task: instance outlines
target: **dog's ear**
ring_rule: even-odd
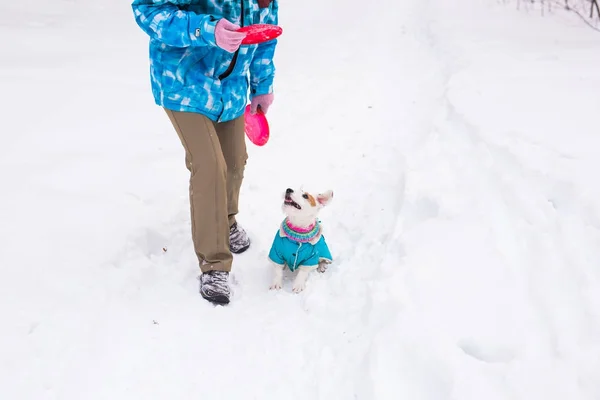
[[[325,192],[318,195],[317,198],[318,203],[322,206],[328,206],[331,201],[333,197],[333,190],[329,190]]]

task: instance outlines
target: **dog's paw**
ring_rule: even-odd
[[[306,287],[306,283],[304,282],[297,282],[296,284],[295,282],[292,289],[294,293],[299,293],[303,291]]]
[[[282,282],[280,281],[275,281],[277,282],[273,282],[270,287],[270,290],[278,290],[282,289]]]

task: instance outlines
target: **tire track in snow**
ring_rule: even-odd
[[[513,265],[521,267],[514,272],[527,271],[526,282],[533,313],[540,319],[541,327],[538,337],[546,337],[546,343],[530,343],[522,359],[529,361],[532,371],[539,368],[535,361],[546,359],[546,367],[531,373],[543,379],[554,378],[553,385],[541,388],[529,378],[516,378],[514,383],[515,389],[520,386],[533,393],[542,392],[549,396],[578,397],[590,392],[600,393],[593,371],[597,371],[600,365],[600,342],[597,338],[600,333],[600,298],[594,291],[600,282],[594,266],[600,263],[598,217],[586,200],[575,193],[571,185],[553,176],[551,171],[543,171],[544,164],[526,163],[509,147],[496,144],[493,136],[471,124],[466,116],[461,114],[452,103],[451,88],[449,93],[449,114],[465,137],[477,151],[482,162],[488,161],[488,177],[489,189],[495,188],[497,198],[509,207],[513,222],[511,227],[521,249],[519,253],[520,259],[513,260]],[[461,72],[454,69],[448,83]],[[559,162],[563,155],[555,152],[555,157]],[[531,336],[531,341],[539,342],[539,338]]]
[[[424,29],[422,39],[437,57],[444,82],[439,110],[432,133],[424,138],[416,155],[409,157],[408,202],[398,229],[404,229],[405,268],[412,268],[397,275],[403,277],[404,325],[406,341],[417,346],[426,346],[416,338],[420,334],[449,347],[432,345],[434,360],[425,366],[423,373],[440,373],[437,389],[417,385],[412,389],[437,398],[444,396],[473,396],[473,383],[477,382],[483,396],[489,397],[490,391],[520,398],[545,395],[549,398],[578,397],[582,392],[574,383],[579,379],[589,387],[595,384],[590,371],[597,370],[598,340],[582,332],[598,331],[597,297],[578,293],[587,280],[598,283],[593,269],[599,254],[589,249],[597,248],[598,236],[588,221],[596,218],[584,211],[562,213],[551,205],[552,192],[560,183],[525,168],[509,150],[493,145],[455,109],[449,95],[450,83],[455,75],[460,73],[461,66],[430,29]],[[468,370],[468,377],[457,367],[467,362],[465,356],[484,363],[478,368]],[[414,355],[416,363],[432,351],[424,347]],[[431,251],[440,251],[442,256],[432,256],[422,249],[427,239]],[[426,287],[436,280],[435,275],[442,277],[436,292]],[[474,289],[470,283],[460,281],[467,278],[475,285],[483,285],[484,289]],[[444,306],[430,302],[436,298],[450,303]],[[547,381],[550,376],[553,384],[541,386],[537,382]],[[465,319],[460,312],[461,307],[471,315]],[[577,239],[591,246],[576,246]],[[454,386],[444,380],[446,372]],[[513,364],[517,361],[523,364],[520,369]],[[572,271],[571,265],[578,265],[578,271]],[[583,341],[589,347],[574,345]],[[499,363],[497,368],[483,364]],[[451,348],[463,350],[462,356]],[[492,317],[481,307],[488,307]],[[573,209],[585,210],[581,204]],[[421,210],[421,216],[410,214]],[[547,364],[540,369],[541,359]],[[567,203],[577,203],[573,197]],[[422,216],[434,218],[423,221]],[[489,248],[489,255],[481,251]]]
[[[558,185],[552,179],[525,168],[509,150],[501,148],[487,141],[483,136],[452,108],[452,116],[474,148],[479,150],[472,153],[488,153],[482,157],[493,159],[487,171],[487,189],[494,194],[498,204],[510,210],[504,217],[511,219],[510,228],[503,235],[514,235],[513,245],[521,250],[515,254],[511,264],[521,271],[528,273],[525,284],[532,304],[531,315],[537,317],[542,328],[530,341],[539,341],[539,337],[546,337],[546,342],[538,343],[538,350],[532,354],[524,354],[525,358],[548,357],[551,365],[546,373],[560,378],[565,368],[580,372],[581,378],[591,384],[595,378],[588,373],[600,357],[600,342],[588,332],[600,332],[598,321],[598,297],[587,289],[597,287],[598,280],[594,273],[594,267],[600,260],[597,253],[589,250],[598,247],[600,235],[587,227],[589,217],[577,211],[572,215],[554,207],[547,190]],[[563,395],[578,396],[578,389]],[[582,258],[578,254],[585,254],[589,259]],[[585,343],[583,350],[577,343]],[[504,248],[504,253],[510,249],[510,245]],[[587,355],[589,351],[596,356]],[[588,286],[587,281],[594,283]],[[578,365],[583,362],[583,368]]]

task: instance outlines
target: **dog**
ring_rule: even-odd
[[[321,223],[317,217],[322,208],[329,205],[333,197],[333,191],[331,190],[315,195],[301,190],[295,191],[289,187],[285,192],[282,209],[286,217],[284,219],[275,235],[268,257],[274,265],[274,275],[270,290],[278,290],[282,288],[283,271],[286,266],[293,272],[298,271],[293,284],[293,292],[298,293],[305,289],[306,281],[311,271],[316,270],[322,273],[326,271],[328,264],[332,263],[332,257],[328,246],[323,235]]]

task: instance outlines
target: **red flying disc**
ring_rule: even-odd
[[[281,35],[283,31],[282,28],[276,25],[268,24],[255,24],[247,26],[238,29],[238,32],[246,32],[247,36],[243,39],[242,44],[247,45],[252,44],[256,44],[272,40],[276,38]]]
[[[266,144],[269,139],[270,133],[269,125],[265,115],[259,107],[256,114],[251,114],[251,106],[247,105],[244,115],[245,123],[245,133],[252,143],[258,146],[262,146]]]

